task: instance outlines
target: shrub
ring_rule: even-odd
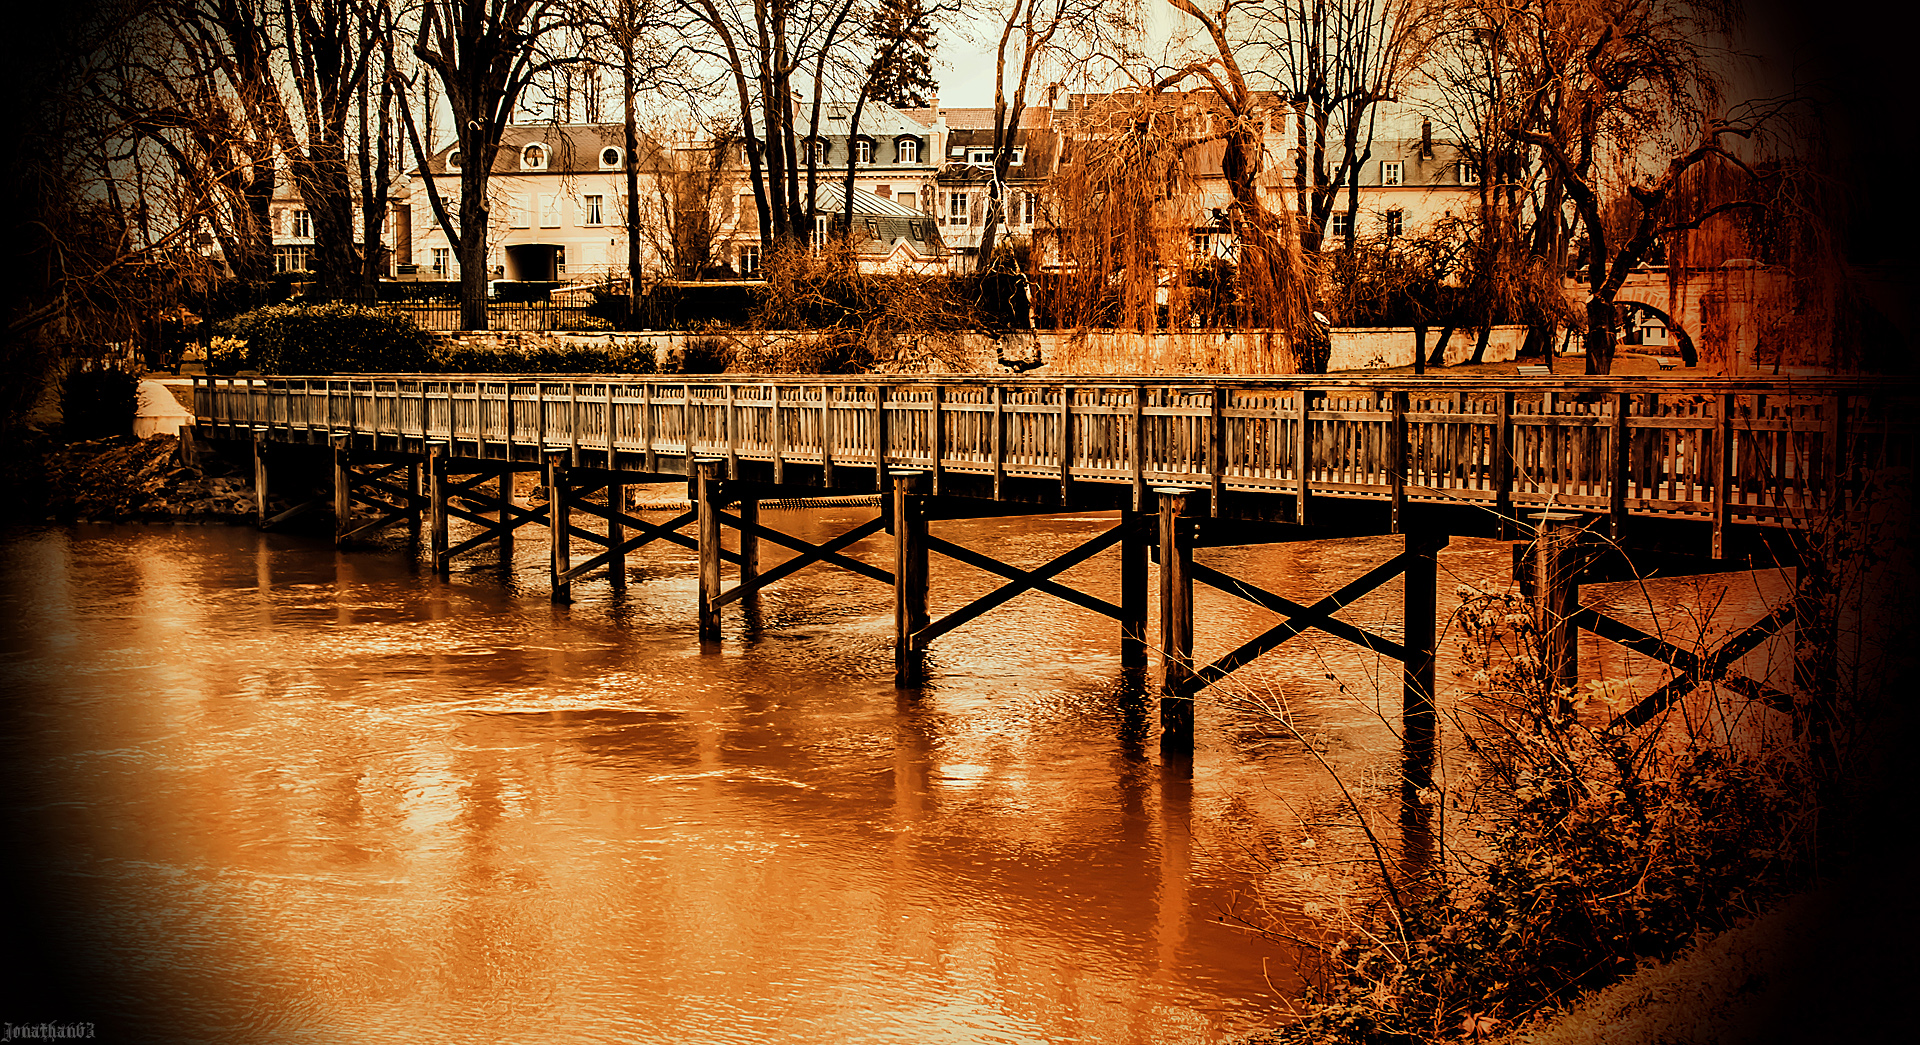
[[[73,441],[83,441],[120,436],[131,436],[137,405],[138,377],[122,370],[104,369],[76,372],[69,375],[63,388],[62,405],[67,435]]]
[[[380,308],[341,303],[311,305],[290,303],[255,309],[224,324],[228,335],[247,341],[247,366],[262,373],[413,372],[429,367],[434,340],[408,317]]]
[[[650,345],[627,347],[610,344],[601,348],[580,346],[557,349],[545,348],[529,352],[461,344],[434,352],[429,364],[432,371],[449,373],[500,374],[598,373],[619,374],[653,374],[658,368]]]
[[[705,336],[686,339],[681,349],[677,371],[684,374],[715,374],[724,372],[732,359],[734,349],[724,340],[718,337]]]

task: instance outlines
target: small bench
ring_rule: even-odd
[[[1516,370],[1519,377],[1543,377],[1554,376],[1550,365],[1535,365],[1519,365]]]
[[[1660,370],[1672,370],[1677,367],[1679,360],[1671,357],[1655,357],[1655,360]]]

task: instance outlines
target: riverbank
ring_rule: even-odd
[[[251,480],[217,455],[197,455],[190,464],[181,460],[179,440],[173,436],[157,436],[142,440],[121,437],[70,444],[26,445],[10,464],[12,487],[18,495],[11,508],[16,515],[62,522],[99,521],[154,521],[232,523],[252,520],[255,505]]]

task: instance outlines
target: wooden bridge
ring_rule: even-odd
[[[1701,572],[1794,562],[1807,534],[1844,521],[1878,477],[1911,470],[1920,390],[1911,384],[1839,379],[1086,378],[1001,380],[975,377],[694,377],[372,375],[195,379],[194,410],[200,436],[251,443],[262,526],[327,505],[342,541],[399,523],[430,529],[435,568],[491,542],[507,557],[516,529],[538,523],[549,529],[554,598],[568,599],[571,581],[602,568],[623,582],[625,554],[656,539],[700,550],[700,632],[717,639],[722,608],[815,562],[836,564],[895,587],[897,675],[911,685],[928,642],[1028,590],[1042,591],[1117,619],[1124,665],[1145,666],[1148,558],[1160,560],[1163,747],[1190,750],[1192,695],[1305,629],[1316,627],[1404,662],[1409,736],[1432,717],[1435,555],[1453,534],[1522,539],[1515,566],[1533,585],[1547,631],[1584,627],[1663,659],[1698,683],[1728,665],[1675,651],[1577,605],[1577,584],[1602,577],[1608,557],[1572,553],[1581,530],[1668,572]],[[1405,533],[1404,552],[1310,606],[1192,563],[1193,547]],[[1118,524],[1044,567],[1021,569],[930,535],[927,523],[942,519],[1117,509]],[[1211,666],[1192,664],[1191,584],[1197,580],[1278,612],[1285,620]],[[759,501],[883,492],[881,516],[819,546],[759,525]],[[934,622],[926,613],[929,551],[1006,577],[1001,589]],[[1342,607],[1398,576],[1405,576],[1406,626],[1398,640],[1369,633],[1335,616]],[[1121,549],[1121,604],[1089,596],[1052,578],[1116,544]],[[692,509],[662,524],[629,513],[624,486],[686,480]],[[275,517],[266,512],[269,485],[316,463],[331,467],[331,488]],[[890,571],[842,553],[883,528],[895,538]],[[511,497],[512,474],[540,471],[549,504],[536,512]],[[762,574],[757,557],[762,539],[800,554]],[[451,545],[450,516],[478,525],[478,535]],[[579,564],[571,556],[576,539],[600,549]],[[723,584],[722,562],[736,565],[734,586]],[[737,548],[724,547],[722,527],[738,531]]]

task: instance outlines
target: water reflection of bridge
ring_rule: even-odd
[[[1191,750],[1193,695],[1303,631],[1315,628],[1403,662],[1407,736],[1431,735],[1437,552],[1455,534],[1516,539],[1516,575],[1531,595],[1553,669],[1577,680],[1574,633],[1582,627],[1673,666],[1675,679],[1621,718],[1636,727],[1696,685],[1725,676],[1734,660],[1794,619],[1790,605],[1712,651],[1688,651],[1578,604],[1578,584],[1653,569],[1671,575],[1800,563],[1814,539],[1843,529],[1878,480],[1913,466],[1915,387],[1862,380],[1167,378],[651,378],[376,375],[196,380],[196,426],[202,437],[251,443],[261,525],[329,506],[342,542],[400,523],[429,531],[436,569],[491,542],[508,558],[516,530],[531,524],[548,529],[553,598],[567,600],[572,580],[601,569],[623,582],[626,554],[659,539],[698,550],[700,634],[717,639],[723,608],[814,563],[835,564],[895,588],[897,678],[912,685],[929,642],[1028,591],[1043,592],[1116,619],[1124,665],[1146,666],[1149,559],[1158,560],[1163,749]],[[1193,548],[1403,533],[1403,551],[1310,606],[1193,562]],[[1023,569],[929,532],[937,520],[1117,509],[1118,523],[1049,563]],[[1197,581],[1278,613],[1283,620],[1208,666],[1193,664],[1192,584]],[[761,501],[880,492],[880,515],[818,545],[760,525]],[[1003,577],[1001,588],[935,620],[927,612],[933,552]],[[1398,638],[1342,621],[1340,609],[1401,577],[1405,624]],[[1090,596],[1055,578],[1115,546],[1121,558],[1120,602]],[[661,523],[628,508],[627,485],[685,481],[690,508]],[[269,485],[296,487],[319,466],[332,472],[316,496],[270,517]],[[893,538],[891,569],[845,555],[849,547],[884,530]],[[548,504],[532,509],[512,496],[515,474],[538,472]],[[758,549],[764,540],[798,554],[763,572]],[[1754,683],[1751,697],[1790,707],[1786,695]],[[476,535],[452,544],[452,518],[478,526]],[[576,562],[576,540],[595,550]]]

